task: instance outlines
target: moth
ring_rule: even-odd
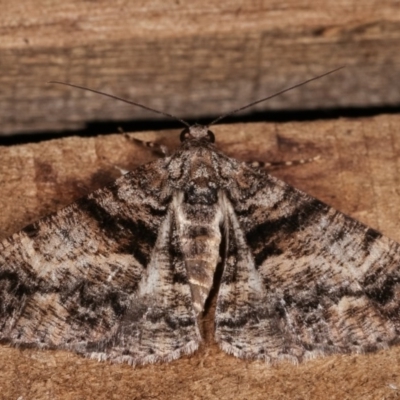
[[[63,209],[28,226],[0,243],[0,338],[14,345],[69,350],[92,358],[135,365],[172,360],[195,351],[202,341],[198,321],[213,284],[217,264],[222,263],[222,273],[215,314],[215,340],[225,352],[241,358],[259,359],[271,362],[286,360],[295,362],[321,355],[376,350],[398,342],[400,330],[400,245],[321,202],[258,169],[228,157],[216,149],[213,135],[208,126],[190,125],[183,121],[188,126],[181,132],[181,146],[175,153],[126,173],[112,184],[94,192]]]

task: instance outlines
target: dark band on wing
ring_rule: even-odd
[[[117,243],[117,247],[114,251],[118,253],[124,253],[133,254],[136,259],[144,266],[148,264],[150,256],[149,249],[153,247],[157,238],[157,232],[149,228],[144,222],[139,219],[135,220],[121,217],[121,215],[113,215],[103,207],[95,199],[85,198],[77,202],[80,210],[88,215],[95,220],[101,229],[103,234]]]
[[[284,250],[279,247],[279,239],[277,242],[276,238],[288,238],[296,232],[302,230],[315,223],[315,221],[328,212],[330,207],[318,200],[311,200],[294,209],[291,213],[273,220],[268,220],[263,223],[256,226],[246,234],[247,242],[254,253],[256,266],[262,265],[263,261],[272,255],[280,255]]]

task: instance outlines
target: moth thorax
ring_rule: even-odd
[[[217,203],[218,199],[218,192],[219,188],[215,183],[204,178],[198,178],[193,180],[188,184],[184,194],[184,201],[192,205],[196,204],[211,205]]]

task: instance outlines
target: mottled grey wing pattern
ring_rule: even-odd
[[[336,352],[363,352],[381,348],[398,341],[400,330],[400,245],[373,230],[275,178],[255,172],[251,173],[244,165],[238,176],[246,176],[247,187],[239,195],[231,194],[233,207],[229,213],[229,243],[216,314],[216,338],[223,349],[238,356],[264,359],[268,361],[283,359],[299,360]],[[254,284],[259,279],[262,288]]]
[[[67,349],[95,358],[135,364],[171,360],[197,349],[201,339],[196,316],[203,311],[220,255],[224,266],[216,309],[216,340],[224,350],[237,356],[272,361],[285,359],[295,361],[336,352],[363,352],[384,347],[398,341],[400,330],[400,245],[315,199],[270,176],[255,170],[218,152],[213,145],[213,135],[206,127],[194,125],[183,132],[182,148],[171,156],[126,174],[110,186],[95,192],[64,209],[29,226],[0,243],[0,338],[14,344]]]
[[[171,242],[174,226],[171,216],[171,204],[164,159],[126,174],[110,186],[95,192],[58,212],[31,225],[0,243],[0,338],[14,344],[67,349],[100,359],[108,359],[135,364],[176,358],[183,352],[195,351],[199,338],[191,302],[190,291],[183,268],[183,261]],[[175,315],[178,306],[180,315]]]

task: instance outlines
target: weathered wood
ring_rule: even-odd
[[[334,356],[312,361],[295,366],[285,363],[272,368],[260,362],[243,361],[223,353],[213,342],[210,328],[213,315],[212,309],[205,315],[206,342],[196,354],[167,364],[161,364],[134,369],[126,365],[115,365],[88,360],[67,352],[57,351],[23,350],[0,346],[0,398],[17,399],[93,398],[98,399],[123,398],[192,399],[230,399],[234,398],[263,399],[320,399],[324,398],[361,399],[396,398],[400,385],[400,346],[369,355]],[[383,115],[374,118],[330,120],[304,123],[220,125],[214,128],[218,146],[229,155],[245,160],[289,160],[320,155],[321,159],[313,163],[279,170],[273,174],[367,224],[400,242],[400,206],[398,188],[400,139],[396,133],[400,127],[400,116]],[[121,134],[87,139],[72,138],[12,147],[0,147],[0,238],[4,237],[36,219],[60,208],[77,198],[117,177],[120,173],[118,168],[129,169],[154,158],[149,151],[129,142]],[[178,144],[178,132],[165,131],[137,135],[147,140],[157,139],[172,147]]]
[[[89,121],[151,119],[158,117],[144,111],[74,89],[45,84],[49,80],[63,80],[131,98],[148,105],[187,118],[216,115],[341,65],[348,67],[341,72],[258,106],[257,110],[276,109],[307,109],[341,107],[362,107],[396,105],[400,103],[398,80],[400,72],[400,17],[397,0],[333,1],[310,2],[305,0],[288,2],[227,0],[218,3],[195,0],[190,2],[163,1],[127,2],[122,0],[85,2],[75,0],[64,2],[39,0],[19,2],[3,2],[0,17],[0,86],[0,132],[4,134],[81,128]]]

